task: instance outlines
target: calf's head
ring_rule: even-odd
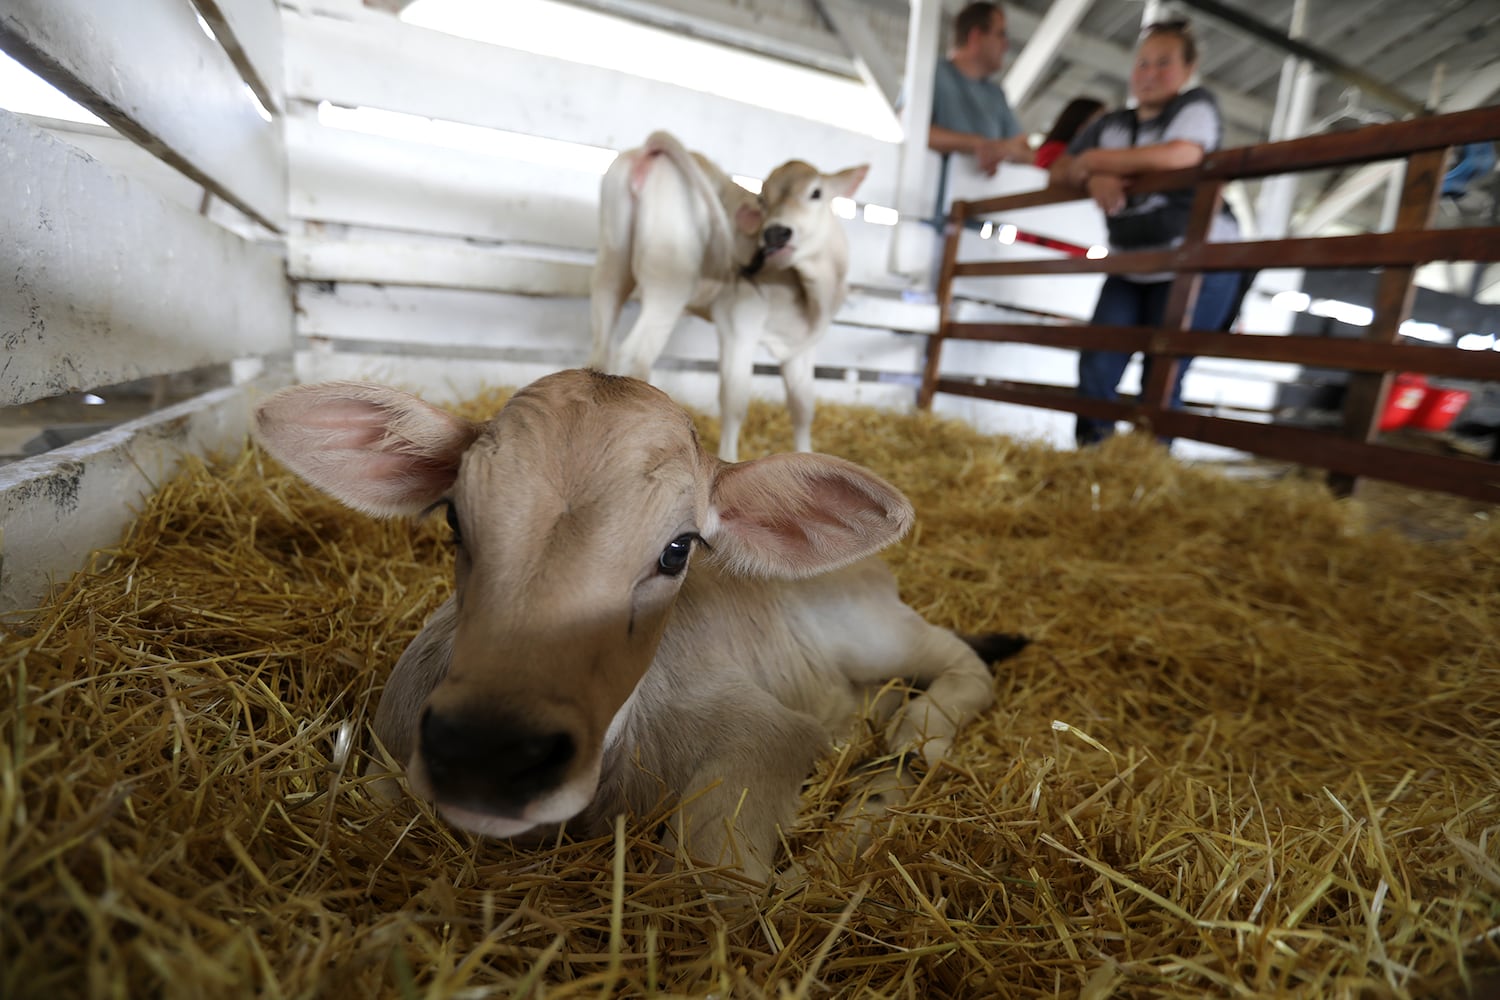
[[[699,559],[713,559],[724,573],[788,579],[825,572],[877,551],[902,535],[911,521],[911,507],[898,491],[859,466],[826,456],[797,453],[726,465],[702,450],[688,414],[644,381],[572,369],[549,376],[521,390],[487,424],[464,421],[397,390],[360,383],[326,383],[288,388],[257,407],[256,434],[266,449],[304,479],[352,507],[380,516],[421,514],[442,507],[456,537],[456,610],[450,669],[420,708],[416,744],[406,762],[413,792],[433,800],[452,823],[479,833],[504,837],[575,816],[594,798],[612,727],[652,662],[676,598]]]
[[[841,225],[832,211],[832,202],[835,197],[851,198],[868,171],[868,166],[852,167],[830,175],[823,174],[804,161],[792,160],[774,169],[762,185],[758,206],[741,207],[735,221],[742,232],[758,232],[760,241],[755,259],[747,270],[793,268],[812,260],[832,257],[841,271],[846,266],[847,245]]]

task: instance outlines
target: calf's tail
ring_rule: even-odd
[[[1030,644],[1031,640],[1027,637],[1008,633],[987,632],[983,633],[956,633],[966,643],[987,663],[992,665],[1015,656]]]
[[[709,230],[704,253],[706,271],[718,277],[722,277],[731,273],[734,259],[734,235],[725,207],[718,191],[689,151],[669,132],[659,130],[649,135],[642,149],[642,165],[637,168],[643,181],[646,159],[660,155],[667,157],[677,169],[701,202],[709,223]]]

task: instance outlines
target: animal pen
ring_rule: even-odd
[[[820,351],[817,448],[870,466],[913,499],[918,527],[887,554],[907,601],[938,625],[1026,633],[1032,647],[997,670],[995,709],[968,728],[861,857],[838,856],[823,836],[876,740],[835,747],[808,780],[781,876],[765,886],[663,859],[654,833],[668,812],[622,819],[612,837],[521,846],[459,834],[419,802],[382,799],[364,778],[370,716],[391,664],[451,587],[451,552],[438,525],[368,521],[310,492],[245,441],[249,406],[288,382],[357,376],[404,386],[471,416],[495,410],[515,387],[584,359],[598,173],[495,153],[487,129],[618,150],[666,127],[738,174],[757,177],[792,154],[826,169],[871,163],[862,198],[901,205],[922,185],[900,144],[654,81],[445,35],[339,0],[286,5],[230,0],[185,1],[12,0],[0,7],[0,46],[96,112],[107,128],[0,113],[1,405],[29,406],[61,393],[170,377],[208,387],[144,416],[0,470],[0,994],[7,996],[1493,996],[1500,961],[1500,529],[1487,510],[1452,515],[1427,542],[1381,528],[1369,507],[1300,476],[1248,481],[1173,460],[1140,432],[1083,453],[1053,448],[1047,407],[1083,408],[1042,385],[1069,349],[1101,343],[1104,331],[1032,321],[1089,315],[1089,291],[1058,294],[1059,272],[1182,269],[1166,329],[1110,332],[1146,350],[1234,359],[1197,380],[1198,396],[1262,412],[1275,364],[1319,363],[1358,372],[1341,442],[1265,422],[1161,410],[1165,375],[1145,387],[1141,411],[1155,428],[1348,475],[1374,476],[1494,502],[1496,465],[1377,445],[1368,432],[1392,369],[1500,380],[1495,356],[1392,344],[1422,260],[1495,260],[1494,231],[1422,232],[1448,144],[1500,135],[1494,109],[1218,154],[1196,176],[1200,225],[1229,177],[1411,155],[1399,233],[1197,247],[1164,261],[1021,262],[991,239],[977,264],[948,243],[938,306],[911,300],[912,278],[890,271],[891,243],[911,230],[849,218],[854,290]],[[1282,264],[1384,267],[1368,342],[1181,332],[1196,267],[1239,266],[1268,251]],[[693,321],[674,334],[657,383],[698,410],[700,435],[714,442],[712,331]],[[787,446],[785,413],[759,402],[741,446],[752,457]],[[985,203],[966,190],[953,215],[1036,210],[1056,191]],[[1078,203],[1050,208],[1075,243],[1099,223]]]

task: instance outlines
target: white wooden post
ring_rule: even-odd
[[[916,277],[928,277],[933,258],[933,246],[940,235],[921,221],[935,212],[937,193],[938,170],[933,167],[936,157],[927,147],[933,92],[933,76],[938,58],[941,0],[911,0],[904,79],[905,101],[901,110],[902,143],[899,155],[896,207],[901,217],[891,242],[890,268],[896,273]]]

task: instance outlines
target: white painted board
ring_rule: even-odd
[[[863,162],[872,167],[860,193],[861,200],[894,205],[898,145],[834,126],[615,71],[460,38],[369,13],[346,20],[286,11],[284,16],[288,98],[353,107],[366,106],[618,150],[638,146],[654,129],[667,129],[732,173],[763,177],[784,160],[799,157],[829,172]]]
[[[292,333],[290,293],[279,251],[247,241],[161,197],[148,186],[116,172],[8,112],[0,111],[0,262],[5,291],[0,302],[0,405],[13,405],[62,393],[251,356],[290,350]]]
[[[423,143],[321,126],[311,116],[295,113],[287,119],[288,168],[291,180],[289,210],[292,217],[408,231],[592,249],[597,244],[600,176],[589,172],[541,165],[470,150],[450,149]]]
[[[129,137],[273,229],[283,227],[286,201],[285,160],[279,126],[261,118],[228,54],[201,30],[193,7],[184,0],[139,0],[129,3],[98,3],[91,0],[8,0],[0,9],[0,47]]]
[[[334,240],[313,235],[295,235],[288,237],[288,271],[297,279],[447,288],[547,296],[587,297],[592,269],[592,256],[570,260],[513,247],[472,244],[451,240],[375,237]]]

